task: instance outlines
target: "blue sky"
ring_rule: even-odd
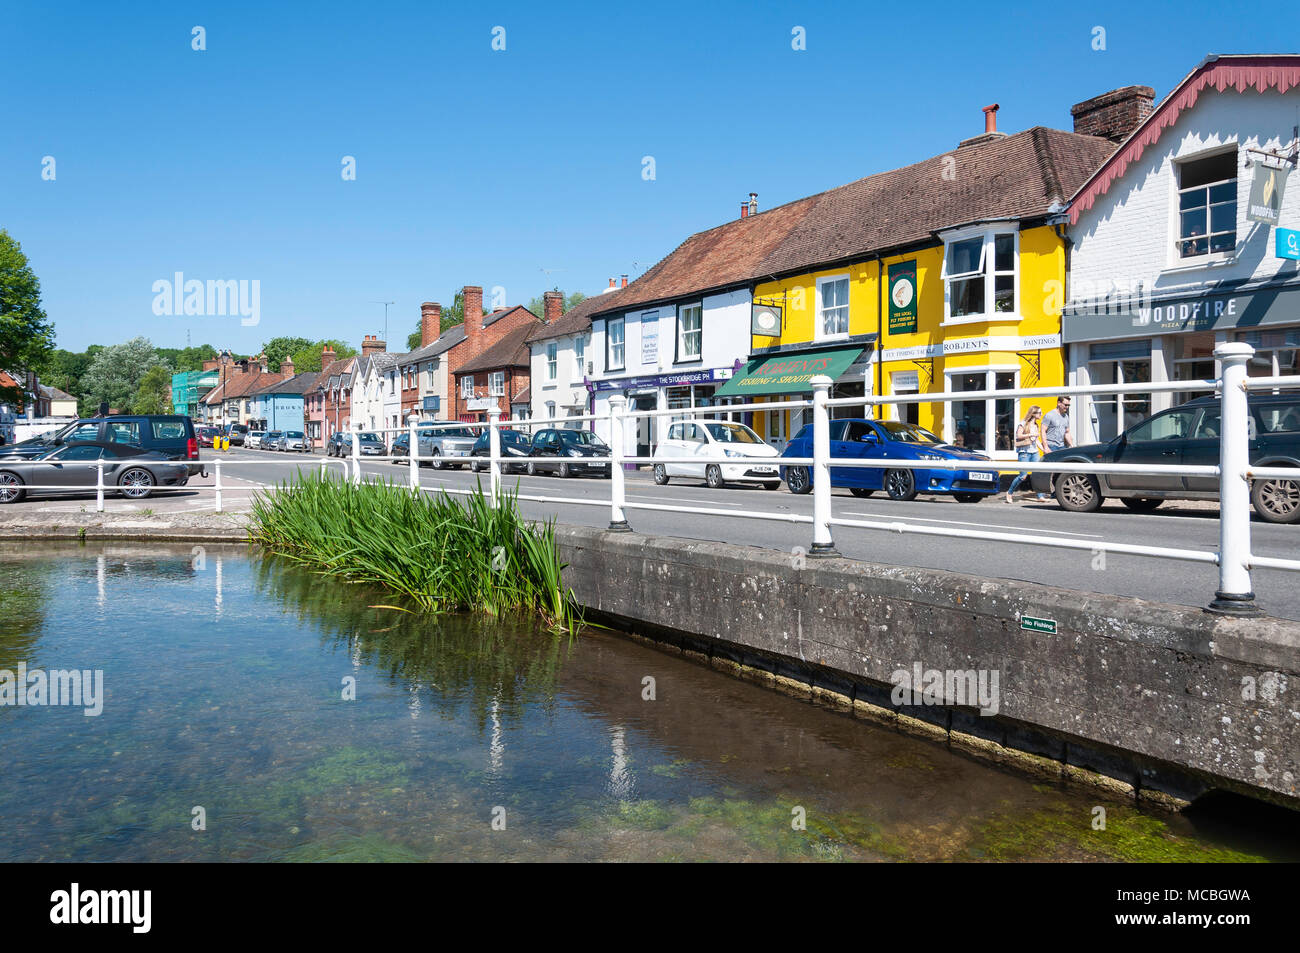
[[[0,224],[22,243],[39,277],[60,346],[74,350],[144,334],[163,347],[205,342],[249,353],[274,335],[359,339],[384,330],[384,301],[389,301],[389,349],[400,351],[425,299],[446,302],[465,283],[504,288],[507,304],[523,303],[552,285],[593,294],[613,275],[641,273],[693,232],[732,218],[751,189],[763,208],[939,153],[982,131],[982,105],[1000,102],[999,128],[1010,133],[1038,124],[1070,129],[1069,105],[1123,84],[1151,84],[1161,97],[1209,52],[1293,52],[1300,47],[1300,21],[1269,15],[1267,29],[1219,4],[1191,0],[1161,10],[1149,4],[1048,5],[1028,14],[989,4],[654,3],[650,4],[228,3],[8,4],[3,19],[7,95],[0,155]],[[155,316],[153,284],[180,271],[187,279],[260,281],[260,323],[249,328],[229,316]],[[206,51],[190,48],[195,25],[206,29]],[[356,159],[355,181],[341,178],[343,156]],[[806,51],[791,49],[795,26],[806,30]],[[655,180],[642,178],[643,156],[655,157]],[[505,27],[505,51],[491,49],[496,26]],[[55,158],[55,180],[41,178],[45,156]],[[1105,51],[1091,48],[1096,26],[1105,28]]]

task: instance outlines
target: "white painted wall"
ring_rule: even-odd
[[[577,365],[575,349],[576,335],[567,335],[530,343],[530,410],[533,418],[544,418],[548,416],[547,402],[554,403],[556,415],[564,413],[564,408],[574,406],[587,407],[588,397],[584,381],[586,361],[591,361],[594,371],[603,364],[592,353],[591,332],[582,333],[587,342],[583,368]],[[554,380],[548,379],[548,347],[551,343],[556,346],[556,376]]]

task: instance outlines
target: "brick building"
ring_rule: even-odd
[[[465,340],[447,352],[449,382],[454,382],[454,392],[450,395],[448,419],[485,421],[488,400],[495,397],[507,413],[529,385],[529,352],[526,339],[542,320],[523,306],[498,309],[486,314],[482,314],[482,287],[467,286],[463,289],[464,325]]]

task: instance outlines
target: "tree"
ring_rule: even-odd
[[[160,360],[166,362],[177,372],[200,371],[205,361],[217,358],[219,353],[210,343],[181,349],[169,348],[157,348],[156,352]]]
[[[141,379],[131,406],[132,412],[138,414],[167,414],[172,412],[171,393],[171,372],[165,365],[155,364],[147,370]]]
[[[286,357],[290,357],[294,353],[310,346],[312,342],[308,339],[300,337],[287,337],[283,336],[274,338],[264,343],[262,353],[266,358],[268,369],[275,372]]]
[[[39,282],[19,244],[4,230],[0,228],[0,368],[11,370],[40,369],[47,362],[53,350],[54,330],[41,305]],[[17,401],[22,400],[22,393],[0,393],[0,400]]]
[[[147,338],[137,337],[124,343],[105,347],[96,354],[90,366],[81,379],[82,391],[89,408],[96,411],[101,402],[107,402],[111,408],[127,409],[132,406],[145,374],[155,366],[164,366]]]
[[[561,292],[562,300],[562,313],[569,311],[588,296],[579,291],[566,294]],[[538,295],[531,299],[527,307],[533,313],[540,318],[544,318],[544,295]],[[553,291],[560,291],[557,287]]]
[[[341,360],[354,356],[357,352],[346,343],[335,339],[324,339],[311,343],[296,351],[291,355],[296,373],[318,372],[322,370],[322,350],[327,344],[335,351],[336,359]]]

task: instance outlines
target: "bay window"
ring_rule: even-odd
[[[974,234],[962,233],[946,240],[943,275],[945,284],[945,323],[962,323],[984,320],[1000,315],[1014,316],[1017,312],[1017,282],[1018,232],[988,230]]]

